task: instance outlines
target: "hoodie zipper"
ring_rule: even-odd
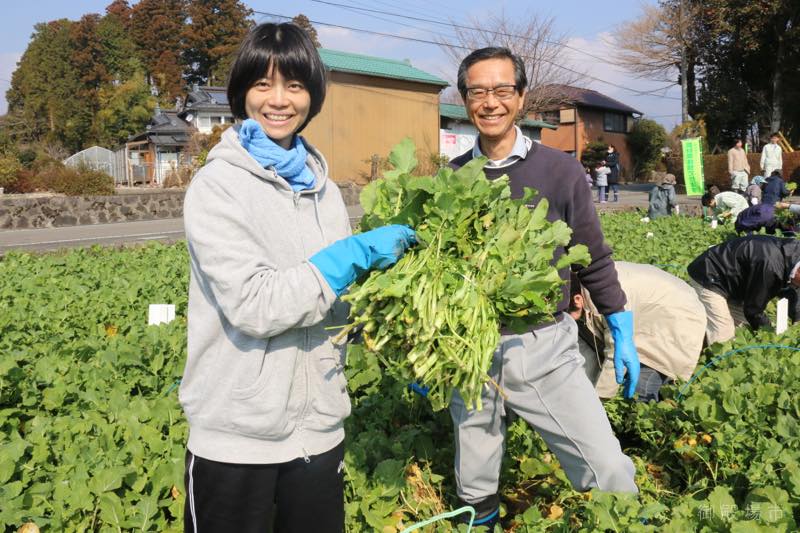
[[[310,458],[303,439],[304,424],[307,414],[310,396],[310,388],[308,366],[309,328],[304,328],[303,351],[302,349],[303,363],[303,369],[305,385],[305,396],[303,408],[301,412],[297,430],[299,440],[305,463],[311,463]]]
[[[310,388],[308,366],[309,328],[303,328],[303,346],[301,351],[303,359],[303,370],[305,386],[305,395],[303,407],[301,411],[297,431],[298,438],[305,463],[310,463],[310,458],[303,439],[304,424],[308,408],[310,396]],[[293,198],[295,210],[296,227],[300,228],[299,212],[301,192],[293,192]],[[306,250],[305,241],[300,236],[303,257],[306,257]]]

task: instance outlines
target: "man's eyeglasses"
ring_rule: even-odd
[[[467,96],[471,99],[477,101],[481,101],[486,99],[490,93],[494,93],[495,97],[501,100],[512,98],[517,91],[516,85],[512,84],[506,84],[504,85],[499,85],[493,88],[473,87],[467,88]]]

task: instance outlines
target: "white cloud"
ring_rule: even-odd
[[[18,62],[21,57],[21,53],[11,52],[13,53],[0,53],[0,115],[7,113],[7,103],[5,97],[5,93],[10,87],[10,81],[13,73],[16,68]]]

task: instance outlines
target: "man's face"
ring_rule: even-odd
[[[740,140],[736,142],[735,147],[741,149],[742,147],[742,140],[741,142]]]
[[[478,130],[482,137],[494,140],[499,140],[514,135],[514,126],[515,120],[522,108],[525,97],[515,90],[508,98],[500,98],[493,92],[486,95],[482,98],[474,98],[467,94],[465,103],[469,118]],[[493,89],[499,86],[515,85],[515,75],[513,62],[506,58],[494,58],[480,61],[474,64],[467,70],[466,83],[468,89]]]
[[[777,136],[773,136],[770,138],[770,142],[773,144],[777,144],[778,142],[778,138]]]

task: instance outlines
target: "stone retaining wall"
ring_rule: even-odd
[[[184,191],[162,191],[140,194],[123,194],[112,196],[72,197],[57,196],[45,197],[0,197],[0,229],[15,229],[56,227],[181,217],[183,212],[183,203]]]
[[[117,222],[122,222],[182,217],[183,211],[184,190],[165,190],[155,192],[127,193],[110,196],[79,197],[26,195],[0,196],[0,230],[58,227]],[[360,186],[349,183],[339,185],[345,205],[355,205],[359,203]]]

